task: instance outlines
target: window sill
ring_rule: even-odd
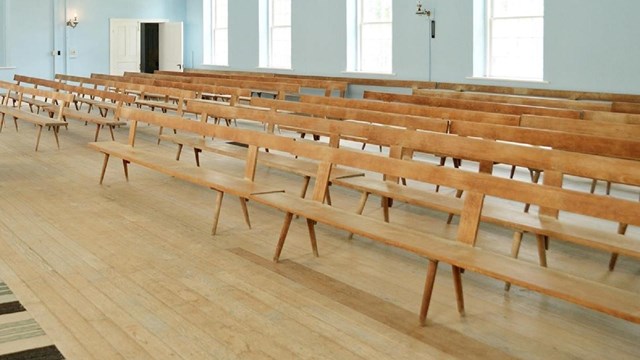
[[[356,71],[350,70],[346,70],[341,72],[343,74],[348,74],[363,75],[380,76],[395,77],[397,73],[386,73],[376,72]]]
[[[286,68],[272,67],[264,66],[260,66],[255,69],[262,70],[271,70],[284,71],[288,71],[292,72],[295,70],[292,68]]]
[[[204,66],[211,67],[224,68],[228,68],[231,66],[227,65],[223,65],[211,64],[201,64]]]
[[[549,84],[549,81],[543,80],[530,79],[512,78],[485,77],[479,76],[471,76],[466,78],[466,79],[471,80],[492,81],[507,82],[526,83],[543,84]]]
[[[14,66],[5,66],[7,67],[0,66],[0,70],[12,70],[17,68]]]

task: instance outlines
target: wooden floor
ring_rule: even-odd
[[[0,135],[0,275],[65,356],[71,359],[140,359],[325,358],[330,359],[525,358],[636,359],[640,357],[639,326],[515,287],[505,295],[502,283],[469,272],[464,275],[467,315],[462,318],[457,314],[450,270],[442,265],[436,281],[428,327],[418,327],[418,311],[426,268],[426,260],[357,237],[348,241],[346,233],[318,225],[320,258],[312,257],[304,220],[295,220],[280,265],[270,262],[284,215],[254,203],[249,204],[253,229],[248,229],[244,223],[238,199],[226,196],[217,236],[210,236],[214,192],[136,167],[131,168],[131,182],[125,182],[120,164],[114,161],[108,169],[104,186],[97,185],[102,156],[86,148],[94,129],[72,121],[68,131],[61,130],[61,150],[56,150],[52,134],[44,133],[39,153],[33,152],[35,129],[23,124],[20,133],[7,126]],[[640,293],[640,263],[623,257],[614,273],[607,272],[608,255],[553,241],[549,254],[549,265]],[[446,226],[443,215],[396,203],[391,212],[392,221],[452,237],[457,225]],[[509,252],[511,232],[484,226],[479,245],[505,253]],[[283,182],[297,192],[302,179],[278,171],[261,169],[257,178]],[[242,171],[236,161],[203,154],[203,165],[234,173]],[[333,187],[332,194],[335,206],[355,208],[359,194]],[[522,253],[523,261],[537,261],[534,240],[527,234]],[[381,217],[378,199],[369,200],[367,215]],[[140,143],[151,139],[158,129],[142,126]],[[173,157],[175,147],[163,143],[157,150]],[[570,184],[587,190],[590,182],[576,180]],[[621,196],[638,197],[625,189],[613,188]],[[115,135],[124,142],[127,129],[118,129]],[[189,152],[183,153],[183,161],[193,161]]]

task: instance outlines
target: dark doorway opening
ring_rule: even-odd
[[[141,42],[140,40],[141,48],[141,72],[146,73],[152,73],[159,69],[159,23],[141,23]]]

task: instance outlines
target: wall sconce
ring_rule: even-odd
[[[73,19],[69,19],[66,23],[66,25],[72,28],[76,28],[76,27],[79,23],[79,21],[77,15],[75,15]]]
[[[423,9],[421,2],[422,1],[417,1],[417,4],[416,15],[426,16],[429,17],[431,16],[431,11],[429,10]]]

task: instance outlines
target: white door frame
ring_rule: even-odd
[[[140,23],[162,23],[171,22],[167,19],[143,19],[121,18],[110,18],[109,35],[110,38],[109,43],[109,54],[110,59],[109,72],[111,74],[115,72],[114,70],[116,61],[115,62],[114,55],[115,51],[113,50],[116,45],[114,42],[115,39],[111,36],[113,28],[113,23],[119,21],[136,21],[137,23],[138,30],[137,34],[138,38],[138,43],[139,45],[140,29]],[[140,61],[140,59],[137,60]],[[138,69],[139,72],[139,66]]]

